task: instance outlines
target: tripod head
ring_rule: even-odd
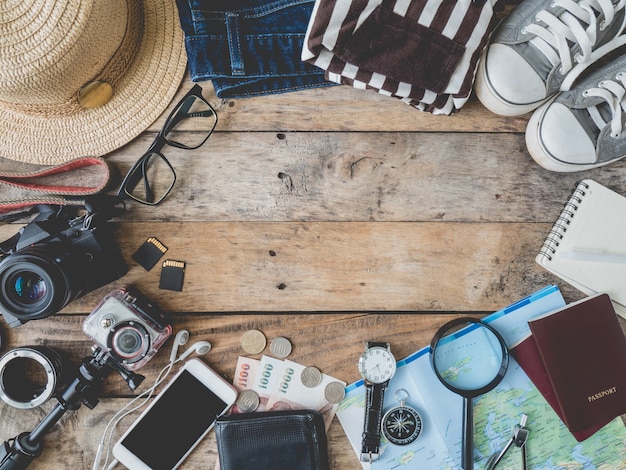
[[[44,437],[68,410],[76,410],[83,404],[92,410],[99,402],[97,397],[103,380],[113,371],[117,371],[133,391],[140,385],[144,377],[125,368],[99,347],[95,346],[93,350],[93,355],[83,358],[76,377],[62,392],[57,393],[58,404],[53,409],[30,433],[24,432],[13,438],[3,442],[0,448],[0,470],[19,470],[27,468],[33,460],[43,453]]]

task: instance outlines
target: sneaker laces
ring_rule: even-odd
[[[522,28],[522,33],[531,34],[535,36],[530,42],[548,59],[553,66],[561,64],[560,72],[564,74],[570,71],[576,63],[584,63],[593,60],[592,55],[593,49],[596,44],[598,28],[602,31],[612,23],[617,12],[625,7],[626,0],[620,0],[615,4],[610,0],[581,0],[577,2],[573,0],[553,0],[550,7],[560,7],[565,10],[558,17],[545,10],[538,12],[535,19],[538,23],[532,23]],[[598,18],[603,17],[602,21],[598,25]],[[572,52],[577,49],[579,50],[572,57]]]
[[[621,134],[623,126],[622,117],[624,112],[626,112],[626,72],[619,72],[616,76],[616,80],[604,80],[599,82],[597,87],[591,88],[583,91],[583,96],[588,97],[598,97],[604,100],[608,104],[610,111],[611,137],[617,139]],[[601,113],[599,107],[603,104],[588,107],[587,110],[595,125],[601,130],[606,126],[607,122]]]

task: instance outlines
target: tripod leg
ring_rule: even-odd
[[[43,443],[40,442],[34,445],[29,443],[29,433],[25,432],[19,435],[15,438],[9,441],[5,441],[0,449],[0,470],[22,470],[27,468],[34,459],[41,455],[43,448]]]

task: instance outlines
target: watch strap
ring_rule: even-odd
[[[384,403],[384,397],[387,386],[387,382],[375,384],[365,381],[366,398],[365,403],[365,410],[364,431],[362,435],[362,447],[360,460],[364,462],[372,462],[378,460],[380,447],[381,433],[381,427]],[[371,348],[378,347],[390,350],[390,344],[386,342],[367,341],[366,346],[366,350]]]
[[[376,384],[365,383],[366,393],[365,412],[364,431],[362,435],[362,440],[361,461],[368,462],[372,462],[378,460],[381,435],[381,426],[383,411],[384,395],[388,383]]]

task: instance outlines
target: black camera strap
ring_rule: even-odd
[[[119,216],[125,211],[124,200],[116,196],[101,194],[86,197],[84,207],[87,212],[83,220],[83,226],[87,229],[94,227],[111,219]],[[74,211],[77,216],[78,210],[82,208],[78,206],[59,206],[53,205],[41,204],[31,207],[29,210],[17,213],[7,214],[0,216],[0,224],[13,222],[36,214],[35,221],[39,218],[43,220],[52,214],[58,214],[64,211]],[[13,252],[22,234],[21,228],[17,233],[8,239],[0,243],[0,259]]]
[[[90,196],[85,199],[85,208],[87,211],[87,215],[85,221],[85,228],[89,228],[95,224],[103,223],[118,216],[122,215],[125,209],[125,203],[123,198],[116,196],[104,194],[99,194]]]
[[[0,259],[11,252],[13,250],[21,236],[21,232],[17,232],[14,236],[0,243]]]

